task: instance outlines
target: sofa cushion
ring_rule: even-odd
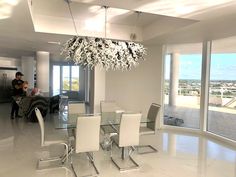
[[[48,99],[44,97],[40,96],[34,96],[32,97],[23,97],[20,103],[19,102],[19,106],[24,117],[28,120],[32,122],[37,122],[37,117],[36,117],[34,109],[37,107],[41,112],[42,116],[45,117],[47,115],[49,103]]]

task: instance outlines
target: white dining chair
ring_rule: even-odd
[[[93,152],[99,150],[99,138],[100,128],[101,116],[99,115],[95,115],[93,116],[89,116],[79,117],[77,118],[75,140],[75,148],[74,150],[75,154],[84,153],[86,153],[90,163],[91,163],[95,170],[97,176],[99,173],[99,172],[96,166],[95,167]],[[72,169],[74,173],[75,176],[78,176],[77,175],[74,169],[73,160],[72,161]],[[72,156],[73,157],[74,153]]]
[[[62,166],[65,162],[65,161],[68,162],[68,145],[66,140],[49,140],[51,141],[45,140],[45,131],[44,120],[40,111],[37,107],[35,109],[35,113],[39,123],[41,135],[41,147],[47,147],[53,145],[63,145],[65,147],[65,151],[63,155],[59,157],[55,157],[44,159],[39,159],[37,166],[37,169],[40,170],[44,169],[48,169],[51,167],[44,168],[40,168],[40,164],[44,162],[47,163],[51,161],[59,161],[61,162],[61,166],[57,166],[56,168],[60,167],[64,168],[66,167]]]
[[[141,113],[137,113],[135,114],[122,114],[122,116],[120,122],[119,130],[117,132],[118,134],[114,136],[111,137],[112,142],[111,147],[111,159],[112,161],[120,171],[124,171],[132,169],[136,169],[140,167],[139,166],[134,160],[131,156],[131,153],[134,149],[131,147],[139,145],[139,131],[140,123],[142,115]],[[112,149],[112,144],[114,143],[120,148],[122,148],[122,152],[121,159],[117,159],[117,160],[113,158]],[[131,148],[131,149],[128,154],[128,158],[133,164],[132,166],[126,167],[121,167],[121,166],[118,162],[118,160],[125,161],[125,159],[128,159],[125,156],[125,148]]]
[[[161,107],[161,105],[154,103],[152,103],[149,109],[147,116],[148,121],[150,121],[145,125],[147,126],[141,126],[140,129],[140,134],[141,136],[146,135],[152,135],[156,134],[157,128],[157,116]],[[158,152],[158,150],[151,145],[140,145],[138,146],[137,146],[139,155],[140,154],[145,154],[149,153]],[[148,148],[151,150],[145,151],[140,152],[141,149],[147,149]]]
[[[84,114],[86,112],[85,103],[83,102],[75,102],[69,101],[68,104],[68,114]]]
[[[73,114],[85,114],[86,112],[86,107],[84,102],[75,102],[71,101],[69,102],[68,103],[68,115]],[[75,135],[74,129],[67,129],[67,131],[69,139],[70,145],[74,143],[71,142],[74,141],[74,133]],[[70,123],[76,123],[76,119],[74,120],[69,120]]]
[[[116,118],[116,116],[120,113],[124,112],[116,103],[115,101],[101,101],[100,104],[100,108],[101,114],[103,118],[108,118],[112,119]],[[103,140],[100,145],[101,145],[102,149],[107,150],[109,150],[111,141],[110,140],[110,136],[111,136],[116,133],[113,128],[109,125],[101,125],[101,129],[104,136]]]

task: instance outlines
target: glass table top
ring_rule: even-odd
[[[57,118],[56,117],[54,121],[55,123],[55,128],[58,129],[71,129],[76,128],[76,121],[78,117],[83,116],[87,116],[100,115],[101,117],[101,125],[119,125],[122,114],[121,112],[101,112],[103,113],[91,114],[77,114],[59,113],[59,114]],[[151,121],[145,117],[142,117],[141,122],[142,123],[151,123],[154,121]]]

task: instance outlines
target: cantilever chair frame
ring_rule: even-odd
[[[120,171],[126,171],[134,169],[139,169],[139,166],[131,156],[132,152],[135,150],[133,146],[134,146],[137,144],[139,144],[139,130],[142,113],[131,114],[127,114],[123,113],[121,119],[119,130],[117,130],[117,128],[111,124],[112,128],[117,132],[117,135],[114,135],[119,137],[119,142],[116,142],[113,135],[111,138],[112,140],[111,146],[110,144],[111,148],[110,154],[111,160]],[[127,167],[120,167],[119,165],[113,157],[112,154],[112,150],[113,142],[117,147],[122,148],[121,160],[125,160],[125,147],[131,147],[131,149],[128,154],[128,158],[130,159],[133,164],[133,166]],[[133,142],[126,142],[128,141],[123,139],[125,139],[124,134],[125,134],[124,132],[126,125],[127,121],[129,121],[129,119],[136,119],[137,123],[136,121],[133,125],[137,124],[136,125],[132,130],[137,130],[137,134],[136,137],[132,138],[131,138]],[[136,135],[131,133],[130,135],[132,136],[133,134],[134,136]]]
[[[115,110],[116,106],[116,102],[112,100],[108,101],[103,101],[105,100],[101,101],[100,102],[100,111],[102,115],[104,113],[102,112],[107,112],[114,113],[115,115],[116,108]],[[108,139],[109,138],[110,139],[115,133],[116,135],[116,133],[112,127],[110,126],[112,125],[101,125],[101,129],[104,135],[104,136],[109,135]],[[111,142],[111,140],[109,140],[108,144],[108,148],[107,146],[106,148],[103,142],[100,143],[101,148],[104,150],[110,150],[109,148],[111,147],[109,146]],[[114,109],[106,110],[104,111],[104,104],[112,104],[114,105],[109,108],[113,108]]]
[[[161,107],[161,105],[156,103],[152,103],[149,109],[147,117],[148,118],[150,117],[152,105],[153,106],[157,108],[155,115],[154,122],[150,123],[147,123],[147,127],[150,126],[151,126],[150,130],[152,131],[148,132],[145,132],[143,135],[141,131],[140,133],[141,136],[156,134],[157,128],[157,117]],[[138,146],[137,147],[138,153],[141,154],[145,154],[158,152],[158,150],[154,147],[151,145],[140,145]],[[149,148],[150,150],[151,151],[141,152],[139,150],[140,148]]]
[[[47,147],[51,145],[53,145],[60,144],[65,146],[65,152],[62,156],[58,157],[53,157],[45,159],[39,159],[37,165],[37,170],[43,170],[57,168],[65,168],[67,169],[66,165],[65,167],[64,164],[66,162],[68,162],[68,147],[67,143],[66,143],[62,141],[60,142],[61,141],[50,142],[47,144],[45,140],[45,136],[44,121],[41,114],[40,110],[36,107],[35,109],[35,113],[38,120],[40,126],[41,136],[41,147]],[[51,162],[53,161],[60,161],[61,163],[61,165],[60,166],[45,168],[40,168],[40,163],[43,162]]]
[[[87,156],[89,161],[92,165],[96,172],[96,175],[99,175],[99,172],[94,162],[93,150],[94,151],[100,150],[99,149],[99,136],[100,128],[101,116],[99,115],[90,114],[89,116],[78,117],[77,120],[76,130],[75,137],[76,140],[75,145],[75,149],[72,149],[73,152],[78,153],[86,153]],[[74,167],[72,161],[72,155],[71,158],[71,167],[74,174],[77,177],[77,175],[74,169]],[[88,138],[92,139],[93,143],[92,145],[84,142],[88,142]],[[90,135],[87,134],[87,138],[83,138],[86,136],[86,133],[90,133],[88,134]],[[85,175],[88,176],[95,176],[93,175]],[[90,126],[86,128],[86,125]],[[95,127],[97,129],[94,130]],[[95,131],[89,131],[92,130],[93,130]],[[94,119],[93,121],[91,120]]]

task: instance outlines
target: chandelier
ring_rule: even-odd
[[[130,41],[123,41],[108,39],[106,37],[107,12],[108,7],[106,6],[104,7],[105,11],[105,38],[90,37],[86,37],[78,36],[77,30],[74,18],[71,9],[69,0],[66,0],[70,13],[73,23],[76,35],[64,43],[61,53],[61,55],[64,55],[67,61],[72,61],[75,65],[79,65],[83,67],[88,67],[92,69],[96,66],[100,66],[106,70],[112,69],[113,70],[129,70],[133,67],[137,67],[139,60],[144,60],[144,55],[146,55],[146,50],[142,44],[137,43]]]

